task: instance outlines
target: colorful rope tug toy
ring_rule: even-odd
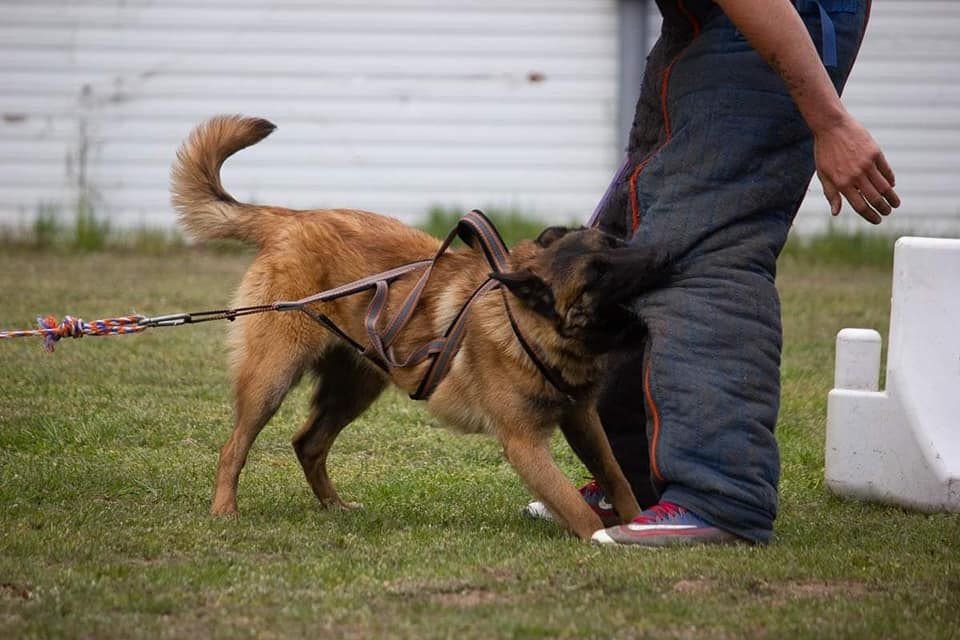
[[[58,323],[57,318],[51,314],[45,317],[38,317],[37,322],[40,328],[29,330],[0,331],[0,339],[41,336],[44,338],[44,348],[49,352],[53,352],[57,341],[65,337],[80,338],[86,335],[100,336],[107,335],[121,335],[142,332],[150,326],[143,321],[150,320],[144,316],[132,315],[97,320],[90,323],[68,315],[64,317],[63,321]]]
[[[264,312],[299,308],[296,303],[279,303],[288,305],[281,309],[277,304],[189,313],[181,313],[151,317],[135,314],[102,319],[89,322],[67,315],[60,323],[54,315],[37,318],[38,329],[0,331],[0,340],[14,338],[39,336],[44,338],[44,348],[49,352],[53,352],[57,342],[63,338],[80,338],[84,336],[101,336],[133,334],[142,332],[151,327],[177,326],[215,320],[232,320],[240,316]]]

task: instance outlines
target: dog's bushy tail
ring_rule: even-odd
[[[171,172],[172,204],[178,212],[180,222],[191,236],[198,240],[223,239],[236,239],[259,245],[263,243],[260,230],[263,222],[260,208],[236,201],[223,187],[220,178],[220,170],[225,160],[238,151],[260,141],[275,129],[275,125],[264,119],[238,116],[218,116],[198,126],[178,151]]]

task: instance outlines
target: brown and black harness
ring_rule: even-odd
[[[538,349],[523,336],[510,305],[505,289],[492,275],[505,272],[508,267],[509,250],[491,221],[480,210],[474,210],[461,218],[441,244],[433,258],[416,261],[293,301],[282,301],[267,305],[143,318],[139,323],[145,327],[172,326],[224,319],[232,320],[241,316],[270,311],[300,311],[340,337],[384,372],[417,366],[428,359],[432,361],[411,398],[418,400],[429,398],[449,371],[463,341],[470,311],[475,302],[488,292],[499,288],[510,325],[521,347],[544,378],[571,403],[583,389],[566,382],[560,370],[547,363]],[[415,312],[437,263],[457,237],[472,248],[481,249],[493,273],[478,286],[464,303],[442,336],[429,341],[401,360],[395,353],[394,343]],[[311,304],[327,302],[374,289],[374,294],[363,319],[370,346],[365,346],[338,326],[326,315],[311,308]],[[384,320],[391,283],[401,277],[419,270],[423,271],[394,316],[388,322]]]

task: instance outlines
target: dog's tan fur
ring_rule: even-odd
[[[476,302],[469,318],[465,339],[451,369],[427,403],[430,410],[458,431],[490,433],[501,442],[507,459],[535,495],[581,538],[588,539],[602,524],[552,459],[548,440],[557,423],[575,451],[598,480],[623,520],[636,516],[640,509],[603,433],[589,384],[597,378],[602,361],[575,337],[561,335],[567,321],[574,329],[590,301],[584,275],[588,260],[605,250],[603,235],[593,230],[561,234],[548,248],[534,242],[519,242],[509,257],[513,270],[551,288],[555,313],[552,319],[528,307],[529,300],[508,295],[522,333],[570,383],[588,389],[570,404],[543,377],[520,346],[508,322],[500,292],[491,292]],[[221,116],[198,127],[180,150],[172,172],[173,202],[186,229],[197,239],[238,238],[260,248],[235,297],[237,307],[297,299],[412,261],[432,257],[440,242],[391,218],[363,211],[344,209],[300,211],[238,203],[222,187],[218,171],[227,156],[268,136],[274,126],[261,119]],[[309,483],[321,504],[347,507],[327,475],[326,458],[338,433],[370,405],[388,383],[388,377],[304,314],[289,312],[247,316],[232,325],[230,339],[235,396],[235,427],[220,453],[212,509],[215,516],[235,513],[238,478],[254,439],[305,371],[317,375],[310,416],[292,441]],[[473,290],[488,277],[490,269],[480,251],[466,250],[449,251],[440,260],[415,314],[396,342],[398,358],[442,334]],[[372,294],[367,292],[315,306],[357,340],[366,335],[361,321]],[[408,393],[414,391],[428,365],[391,371],[389,380]],[[386,317],[391,317],[419,274],[401,277],[391,287]],[[557,266],[557,252],[566,243],[585,254]]]

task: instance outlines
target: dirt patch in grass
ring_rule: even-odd
[[[748,586],[747,591],[753,595],[763,598],[773,598],[775,603],[790,599],[841,597],[852,598],[862,597],[871,591],[866,584],[850,581],[797,580],[782,582],[758,582]],[[672,591],[682,594],[705,594],[725,590],[732,590],[737,588],[712,578],[682,579],[673,584]]]
[[[702,578],[688,579],[678,581],[673,585],[672,590],[677,593],[686,594],[697,594],[704,593],[716,590],[720,584],[717,580]]]
[[[5,582],[0,584],[0,597],[16,600],[30,600],[32,597],[32,593],[27,586],[14,583]]]
[[[499,599],[497,594],[482,588],[466,588],[461,591],[435,594],[429,598],[431,602],[447,607],[464,608],[469,608],[497,601]]]
[[[509,569],[498,567],[486,567],[481,570],[486,575],[499,582],[515,582],[519,580],[519,577],[517,573]]]
[[[754,594],[760,599],[767,601],[772,608],[784,607],[788,602],[800,600],[814,600],[831,598],[856,599],[866,596],[870,589],[865,584],[853,581],[800,580],[781,582],[764,582],[753,585],[750,590]]]
[[[400,580],[386,586],[387,593],[405,598],[415,597],[424,599],[432,603],[446,607],[469,608],[497,601],[500,598],[498,594],[484,587],[461,581],[425,582]]]
[[[771,590],[793,597],[801,598],[812,597],[816,598],[840,596],[847,597],[862,597],[868,593],[869,589],[865,584],[851,581],[837,581],[831,582],[814,580],[812,581],[802,581],[790,582],[780,585],[771,585]]]

